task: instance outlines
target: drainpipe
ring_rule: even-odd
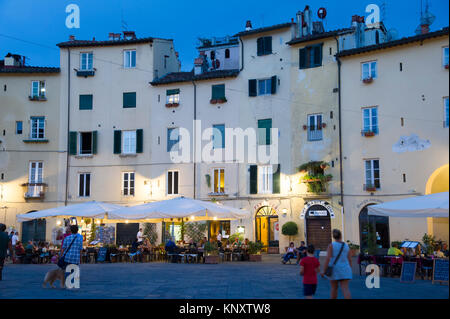
[[[68,112],[67,117],[67,140],[66,161],[66,169],[65,190],[65,199],[64,204],[66,207],[68,202],[68,198],[69,168],[69,156],[70,130],[70,126],[69,128],[70,122],[70,75],[71,63],[70,52],[70,48],[67,48],[68,56],[68,87],[67,94],[68,92],[67,109]]]
[[[338,111],[339,133],[339,159],[340,181],[340,198],[342,210],[342,217],[345,212],[344,206],[343,173],[342,150],[342,124],[341,109],[342,111],[341,102],[341,60],[336,55],[336,59],[338,64]],[[339,52],[339,41],[337,37],[335,37],[336,42],[337,46],[337,55]],[[344,230],[344,222],[342,226]],[[344,217],[342,220],[344,221]]]
[[[242,40],[240,36],[239,39],[241,43],[241,54],[242,64],[240,70],[241,72],[244,68],[244,45]]]
[[[194,90],[194,112],[193,117],[194,115],[193,135],[193,197],[195,200],[196,196],[196,121],[197,117],[196,100],[197,100],[196,93],[196,85],[195,81],[192,81],[193,86]]]

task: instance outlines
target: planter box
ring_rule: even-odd
[[[370,132],[365,132],[363,133],[365,137],[371,137],[375,136],[375,133],[373,132],[368,131]]]
[[[204,258],[205,264],[218,264],[219,262],[219,256],[205,256]]]
[[[372,83],[373,82],[373,78],[365,78],[367,79],[363,79],[363,83],[368,84],[368,83]]]
[[[268,247],[267,253],[270,254],[279,254],[279,247]]]
[[[261,262],[262,260],[262,255],[260,254],[250,254],[249,257],[249,261],[254,262]]]
[[[211,99],[210,102],[211,104],[215,104],[219,101],[215,99]]]
[[[372,192],[376,191],[376,187],[366,187],[365,190],[371,192]]]
[[[307,130],[308,126],[307,125],[303,125],[303,129],[306,130]]]
[[[168,103],[164,106],[169,107],[178,107],[179,105],[179,103]]]
[[[444,66],[446,68],[444,69],[449,69],[449,65],[448,64]]]

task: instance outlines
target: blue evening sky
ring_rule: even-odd
[[[385,4],[384,22],[388,29],[395,28],[400,37],[413,35],[419,23],[421,1],[425,4],[426,0],[311,0],[307,1],[293,0],[230,0],[222,1],[106,0],[0,0],[0,59],[9,52],[24,55],[28,58],[28,64],[42,66],[59,66],[59,50],[54,44],[68,40],[69,35],[73,34],[78,39],[86,39],[107,40],[109,32],[122,32],[122,14],[128,26],[128,30],[135,30],[138,37],[150,36],[174,39],[175,50],[179,52],[183,70],[191,70],[196,55],[197,37],[206,37],[232,35],[244,29],[246,20],[251,20],[254,28],[287,22],[293,18],[298,10],[303,10],[308,3],[313,11],[313,20],[317,20],[316,12],[319,7],[325,7],[328,13],[325,23],[326,30],[330,30],[350,26],[352,14],[366,15],[365,7],[372,3],[379,5]],[[429,0],[430,11],[437,17],[430,30],[436,30],[449,25],[449,2],[445,0]],[[81,22],[80,29],[68,29],[65,25],[66,14],[65,7],[72,3],[80,6]]]

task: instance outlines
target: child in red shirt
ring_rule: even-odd
[[[303,278],[304,295],[306,299],[312,299],[316,291],[317,285],[317,274],[320,273],[320,263],[318,259],[314,257],[314,253],[315,249],[313,245],[308,245],[307,250],[307,256],[301,259],[300,264],[300,274]]]

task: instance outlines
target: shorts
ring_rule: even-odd
[[[317,284],[303,284],[304,294],[304,296],[313,296],[315,294],[317,286]]]

